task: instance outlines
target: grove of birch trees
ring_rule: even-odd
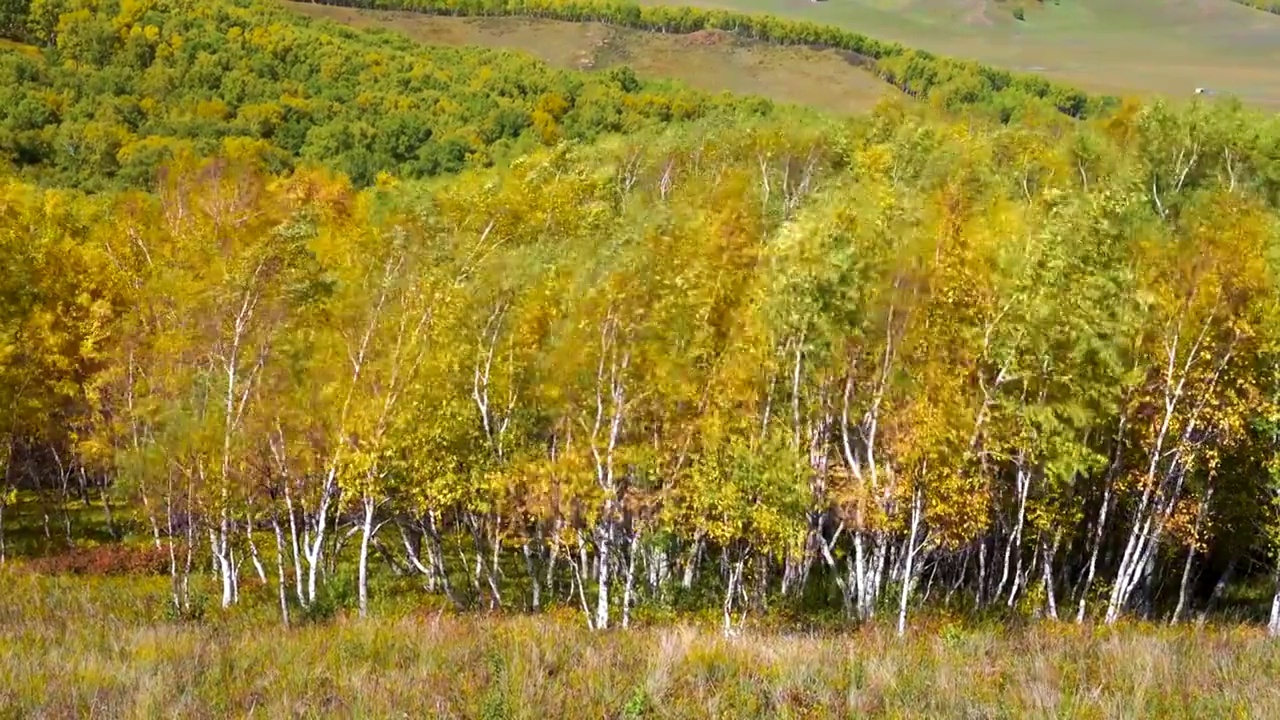
[[[193,578],[213,576],[220,606],[234,607],[246,585],[270,588],[285,623],[319,604],[337,583],[354,583],[356,611],[367,614],[380,577],[404,577],[464,608],[524,611],[571,607],[590,628],[627,627],[642,607],[714,607],[728,633],[775,609],[887,622],[904,631],[917,608],[1015,612],[1077,622],[1142,617],[1179,622],[1210,611],[1233,586],[1276,588],[1277,506],[1280,126],[1231,106],[1126,105],[1104,121],[987,126],[889,103],[867,118],[843,122],[715,121],[543,150],[505,166],[422,183],[383,175],[367,190],[316,164],[275,175],[260,160],[175,158],[150,190],[91,195],[0,179],[0,513],[30,492],[56,506],[78,493],[167,559],[175,611],[191,610]],[[1270,623],[1280,631],[1280,593]]]

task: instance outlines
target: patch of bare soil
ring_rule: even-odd
[[[704,46],[712,46],[732,44],[734,40],[734,36],[730,33],[725,31],[712,29],[707,29],[694,32],[684,36],[685,43],[689,45]]]
[[[592,32],[584,39],[589,45],[577,52],[574,66],[580,70],[590,70],[609,64],[610,62],[626,55],[626,48],[618,42],[620,33],[615,29],[602,25],[592,25]]]
[[[987,14],[987,6],[985,0],[972,0],[968,4],[968,10],[964,16],[963,21],[966,25],[981,27],[989,27],[994,24]]]
[[[991,0],[913,0],[902,8],[904,14],[930,18],[935,22],[957,23],[970,27],[990,27],[995,24],[988,13],[990,9]],[[1005,12],[1011,11],[1008,7]]]

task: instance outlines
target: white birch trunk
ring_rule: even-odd
[[[273,512],[271,520],[276,549],[277,589],[282,621],[285,627],[290,626],[290,619],[288,606],[286,586],[287,586],[285,567],[285,546],[282,529],[277,515]]]
[[[1076,618],[1076,624],[1082,624],[1085,619],[1090,590],[1096,574],[1096,570],[1111,502],[1113,479],[1109,476],[1107,480],[1101,505],[1092,540],[1092,546],[1087,566],[1086,573],[1079,596]]]
[[[1276,588],[1272,600],[1268,630],[1271,637],[1280,637],[1280,572],[1278,570],[1276,580]]]
[[[372,499],[366,495],[363,500],[363,520],[361,528],[361,539],[359,555],[358,576],[358,598],[359,618],[366,618],[368,614],[368,558],[370,543],[373,533],[373,521],[375,505]]]
[[[245,533],[251,555],[251,561],[260,580],[265,585],[268,583],[264,566],[260,559],[258,550],[252,534],[252,523],[246,520]]]
[[[1213,494],[1213,489],[1211,485],[1207,490],[1204,498],[1199,506],[1195,523],[1193,529],[1193,536],[1187,554],[1180,581],[1178,602],[1170,620],[1170,624],[1179,624],[1189,602],[1190,583],[1196,552],[1196,543]]]
[[[1004,558],[1000,583],[997,588],[997,595],[1002,594],[1009,580],[1012,571],[1014,582],[1007,599],[1007,606],[1013,606],[1018,588],[1017,576],[1021,566],[1021,549],[1022,533],[1025,521],[1026,507],[1029,491],[1030,476],[1019,460],[1016,476],[1016,489],[1018,500],[1018,508],[1014,530],[1005,548]]]
[[[914,494],[911,523],[908,541],[905,551],[904,567],[901,590],[897,628],[898,637],[905,636],[909,597],[911,593],[914,576],[914,561],[917,537],[922,517],[923,505],[923,494],[917,489]]]
[[[1059,618],[1058,613],[1053,570],[1053,562],[1059,546],[1060,536],[1055,536],[1052,546],[1046,545],[1043,554],[1043,580],[1046,597],[1047,613],[1050,618],[1056,622]]]
[[[594,629],[599,630],[607,629],[609,621],[609,580],[612,524],[605,520],[601,521],[606,525],[600,531],[597,557],[598,567],[596,608],[595,612]],[[606,503],[606,509],[610,505]]]
[[[624,629],[630,627],[630,611],[634,595],[633,591],[637,557],[639,550],[639,530],[633,530],[629,548],[627,568],[625,574],[621,624]]]

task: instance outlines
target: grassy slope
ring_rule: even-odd
[[[1009,69],[1031,71],[1093,91],[1109,93],[1156,93],[1179,97],[1190,95],[1195,87],[1209,87],[1263,107],[1280,109],[1280,18],[1225,0],[1058,0],[1026,0],[1026,22],[1017,22],[1011,14],[1017,0],[824,0],[687,0],[688,4],[763,13],[841,26],[873,37],[956,57],[969,58]],[[639,0],[645,3],[671,5],[676,0]]]
[[[1065,625],[1040,625],[1024,630],[965,630],[937,623],[901,640],[880,628],[824,636],[749,632],[736,640],[694,627],[641,628],[593,635],[572,612],[540,617],[455,617],[427,608],[380,608],[377,619],[365,622],[342,619],[285,630],[272,618],[269,594],[245,588],[252,606],[224,616],[214,610],[199,623],[174,623],[163,620],[164,578],[54,579],[0,570],[0,580],[9,591],[0,595],[0,706],[16,717],[402,717],[589,718],[688,717],[1278,717],[1280,707],[1274,679],[1280,670],[1280,647],[1255,631],[1142,626],[1102,631]]]
[[[816,51],[798,47],[779,47],[740,41],[726,35],[702,33],[691,36],[661,35],[597,24],[514,18],[464,18],[434,17],[404,12],[369,11],[288,1],[285,5],[308,16],[332,20],[360,28],[381,28],[399,31],[417,40],[434,45],[465,46],[474,45],[527,52],[555,66],[570,69],[599,69],[626,64],[642,78],[673,78],[705,91],[760,95],[779,102],[799,104],[841,113],[863,112],[893,90],[871,74],[851,65],[836,51]]]

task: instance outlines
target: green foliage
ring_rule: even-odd
[[[357,185],[371,185],[381,171],[404,177],[424,177],[492,163],[560,140],[579,140],[722,112],[769,110],[674,87],[642,83],[623,69],[599,76],[556,71],[526,56],[473,49],[423,48],[393,33],[359,33],[336,26],[313,24],[272,3],[259,0],[223,0],[191,6],[170,0],[67,6],[41,1],[30,9],[29,27],[46,48],[47,60],[0,52],[0,157],[40,183],[97,190],[119,186],[150,187],[162,165],[187,155],[223,154],[252,160],[277,173],[304,161],[319,162],[346,173]]]

